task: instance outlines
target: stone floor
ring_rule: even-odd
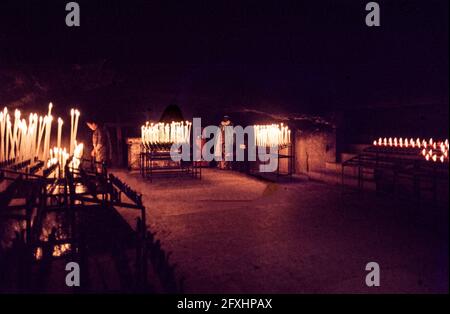
[[[164,248],[172,253],[171,260],[178,264],[178,274],[185,277],[185,292],[192,293],[362,293],[433,292],[448,293],[448,266],[449,262],[448,231],[448,209],[417,208],[404,201],[396,201],[370,193],[358,193],[335,186],[304,180],[297,180],[291,183],[272,183],[258,180],[239,173],[205,169],[202,180],[183,178],[159,178],[151,182],[142,180],[139,174],[117,169],[113,172],[142,194],[147,210],[147,223],[161,241]],[[365,285],[365,264],[372,261],[379,263],[381,270],[381,286],[370,288]],[[119,210],[126,220],[134,224],[135,215],[128,210]]]

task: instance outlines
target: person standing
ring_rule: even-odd
[[[214,155],[215,155],[217,161],[217,168],[224,170],[232,170],[232,162],[234,155],[234,136],[233,125],[229,117],[226,114],[220,124],[220,126],[216,135],[216,139]]]
[[[95,121],[87,121],[87,125],[93,132],[92,136],[92,140],[93,148],[91,152],[91,156],[95,161],[95,162],[108,164],[111,158],[110,140],[108,132],[106,128]],[[98,166],[96,170],[99,170]]]

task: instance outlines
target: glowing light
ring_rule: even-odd
[[[417,154],[422,156],[428,161],[439,161],[443,162],[448,161],[449,155],[448,156],[449,148],[449,139],[441,140],[436,140],[432,138],[427,140],[418,138],[415,141],[413,138],[407,139],[409,138],[395,137],[383,138],[379,137],[378,139],[373,141],[374,146],[394,147],[397,149],[407,149],[411,152],[417,151]]]
[[[255,145],[259,147],[268,147],[283,146],[288,145],[291,141],[291,132],[288,127],[281,124],[272,124],[270,125],[255,125],[254,127],[255,141]]]
[[[40,116],[36,113],[30,113],[27,119],[22,118],[22,113],[17,108],[14,112],[14,119],[11,123],[11,118],[6,107],[0,113],[0,161],[5,161],[14,158],[18,161],[31,160],[37,158],[43,161],[47,167],[54,165],[59,163],[62,169],[69,156],[65,148],[61,148],[61,143],[63,120],[60,118],[57,119],[58,125],[57,135],[56,139],[52,140],[51,136],[53,116],[51,114],[53,105],[51,102],[48,106],[48,110],[46,116]],[[72,109],[77,123],[80,113],[78,110]],[[76,139],[76,126],[72,134]],[[50,148],[51,143],[57,144],[54,148]]]
[[[144,145],[167,144],[175,143],[176,144],[190,144],[190,138],[192,123],[188,121],[181,121],[183,122],[161,123],[157,123],[157,124],[146,122],[145,125],[141,126],[141,138]]]

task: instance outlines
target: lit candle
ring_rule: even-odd
[[[51,130],[51,126],[53,118],[52,116],[47,116],[47,121],[45,129],[44,146],[44,151],[43,158],[44,160],[48,158],[50,144]],[[49,108],[51,108],[50,105]]]
[[[72,155],[75,148],[75,144],[77,137],[77,132],[79,119],[80,113],[78,110],[75,110],[75,120],[73,136],[73,147],[71,149],[69,154]]]
[[[37,135],[38,131],[38,116],[35,112],[33,119],[33,127],[32,142],[31,151],[30,153],[32,158],[35,158],[36,156],[35,152],[36,148]]]
[[[51,116],[51,111],[53,107],[53,105],[50,101],[48,108],[48,116]]]
[[[16,154],[16,144],[18,128],[19,124],[18,121],[20,118],[20,112],[19,110],[15,110],[15,114],[14,117],[15,117],[13,126],[11,142],[11,148],[10,159],[15,158]]]
[[[6,124],[7,122],[6,131],[6,156],[5,158],[6,160],[10,158],[10,155],[9,144],[12,137],[11,123],[9,115],[8,114]]]
[[[2,161],[6,158],[4,158],[5,154],[4,149],[5,151],[4,142],[5,131],[6,121],[6,115],[3,113],[5,112],[0,112],[0,135],[1,139],[0,150],[0,161]]]
[[[40,153],[40,146],[43,134],[44,128],[45,124],[46,126],[46,121],[47,117],[44,117],[44,119],[41,115],[39,118],[39,122],[38,139],[37,144],[36,155],[39,158],[44,159],[41,157],[43,157]]]
[[[57,140],[57,147],[60,148],[61,146],[61,140],[62,130],[63,120],[60,118],[58,118],[58,123]]]
[[[72,108],[70,112],[71,118],[71,130],[70,135],[69,150],[70,154],[72,151],[73,144],[74,138],[73,134],[74,132],[74,120],[75,110]]]

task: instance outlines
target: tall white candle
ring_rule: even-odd
[[[18,128],[19,124],[18,121],[20,118],[20,111],[16,110],[15,112],[14,119],[15,117],[14,121],[12,134],[11,145],[11,150],[10,159],[15,158],[16,154],[16,145]]]
[[[27,129],[26,122],[24,119],[21,121],[20,134],[20,142],[18,146],[18,152],[17,156],[23,160],[24,156],[25,157],[24,153],[25,151],[26,137]]]
[[[44,148],[44,155],[43,157],[45,161],[48,157],[50,144],[51,128],[52,120],[53,120],[52,116],[47,116],[47,124],[45,129]]]
[[[7,122],[6,131],[6,147],[5,152],[6,150],[6,156],[5,158],[6,160],[10,158],[10,154],[9,147],[10,137],[12,136],[11,127],[11,123],[8,114],[6,124]]]
[[[61,140],[62,130],[63,120],[60,118],[58,118],[58,123],[57,140],[57,147],[60,148],[61,146]]]
[[[36,145],[38,133],[38,116],[36,113],[34,116],[34,135],[33,140],[32,151],[33,157],[36,157]]]
[[[75,110],[72,108],[70,112],[71,118],[71,129],[70,136],[69,149],[69,153],[72,154],[72,150],[74,138],[73,139],[74,125],[74,120]]]
[[[5,119],[6,121],[6,116],[3,115],[3,112],[1,112],[0,115],[0,135],[1,139],[0,154],[0,161],[3,161],[4,159],[5,154],[4,149],[5,149],[4,144],[5,124],[6,124]]]
[[[75,121],[74,125],[73,144],[72,151],[70,151],[71,156],[72,155],[74,151],[75,147],[75,145],[77,134],[78,124],[80,113],[78,110],[75,110]]]
[[[39,118],[39,124],[37,140],[36,156],[42,160],[43,159],[42,156],[40,149],[43,133],[46,122],[47,117],[43,118],[41,115]]]
[[[51,116],[51,111],[53,107],[53,105],[50,101],[48,108],[48,116]]]

